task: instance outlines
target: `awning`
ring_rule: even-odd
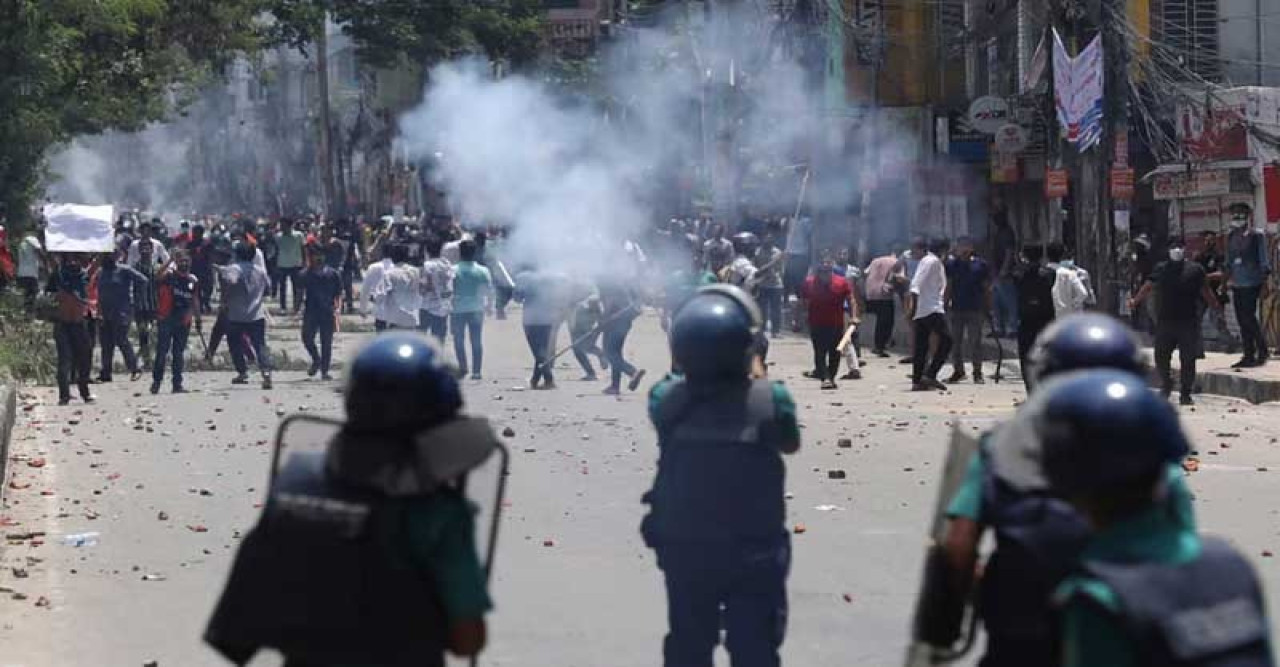
[[[1161,174],[1180,173],[1196,171],[1244,169],[1252,169],[1257,165],[1257,161],[1252,159],[1231,160],[1197,163],[1177,163],[1161,165],[1141,178],[1140,182],[1146,183],[1153,177]]]

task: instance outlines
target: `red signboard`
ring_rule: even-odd
[[[1110,178],[1111,190],[1111,198],[1119,200],[1130,200],[1134,197],[1135,169],[1124,167],[1116,167],[1111,170]]]
[[[1051,199],[1064,197],[1068,194],[1069,180],[1067,171],[1063,169],[1047,169],[1045,176],[1045,197]]]

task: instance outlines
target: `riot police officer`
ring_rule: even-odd
[[[334,665],[444,666],[444,652],[475,656],[485,644],[484,614],[491,608],[484,571],[475,547],[472,511],[460,489],[463,477],[493,453],[498,443],[486,420],[461,416],[462,397],[456,380],[433,345],[417,333],[380,334],[352,361],[345,401],[348,420],[320,455],[276,455],[282,459],[258,525],[246,535],[205,639],[235,664],[244,665],[262,647],[283,652],[290,667]]]
[[[1114,371],[1069,374],[1051,381],[1028,407],[1043,449],[1043,468],[1055,492],[1069,499],[1094,530],[1084,547],[1076,574],[1065,581],[1055,596],[1062,606],[1064,667],[1217,666],[1250,667],[1272,665],[1263,596],[1258,578],[1245,558],[1223,540],[1202,537],[1170,511],[1164,498],[1169,494],[1167,468],[1180,462],[1191,449],[1173,408],[1133,375]]]
[[[794,402],[782,384],[750,378],[753,342],[762,325],[757,305],[744,291],[725,285],[703,286],[677,310],[671,326],[672,354],[684,376],[670,376],[653,387],[650,397],[650,416],[658,433],[660,455],[655,483],[643,500],[652,506],[640,529],[647,545],[654,549],[667,586],[670,628],[664,643],[665,667],[702,667],[709,666],[723,626],[734,667],[777,667],[787,612],[786,580],[790,561],[790,544],[785,522],[783,454],[795,453],[801,445]]]
[[[962,611],[970,589],[978,584],[978,611],[988,636],[982,666],[991,667],[1057,664],[1057,622],[1050,603],[1052,591],[1069,572],[1089,532],[1086,522],[1072,507],[1052,493],[1041,466],[1041,444],[1024,409],[1011,420],[984,434],[962,484],[945,511],[949,522],[942,545],[947,560],[950,596],[936,604]],[[1042,333],[1029,355],[1029,387],[1065,372],[1087,369],[1111,369],[1141,380],[1148,371],[1136,337],[1124,324],[1107,315],[1084,313],[1057,320]],[[1171,511],[1188,529],[1195,530],[1190,496],[1177,465],[1168,469],[1171,490],[1167,502]],[[996,549],[986,563],[980,583],[972,579],[981,535],[988,527],[995,531]]]

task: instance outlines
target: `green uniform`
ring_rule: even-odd
[[[407,530],[410,553],[414,563],[432,574],[445,613],[450,622],[479,619],[492,607],[487,591],[484,571],[475,547],[474,509],[466,499],[456,495],[436,494],[425,498],[410,500],[407,514]]]
[[[782,383],[774,381],[772,385],[773,399],[775,415],[783,442],[800,442],[800,434],[795,403],[790,393]],[[651,421],[656,423],[658,407],[666,396],[673,383],[678,380],[678,376],[669,375],[652,387],[649,396],[648,410]]]
[[[1106,610],[1118,611],[1118,600],[1111,587],[1086,575],[1068,578],[1059,588],[1055,598],[1066,603],[1063,615],[1063,667],[1134,667],[1140,663],[1134,643]],[[1180,516],[1176,501],[1154,506],[1136,515],[1100,531],[1091,538],[1081,558],[1085,560],[1108,562],[1141,562],[1182,564],[1197,558],[1201,551],[1201,541],[1193,526],[1186,525],[1185,518]]]

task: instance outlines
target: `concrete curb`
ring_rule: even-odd
[[[17,387],[0,379],[0,503],[2,503],[7,483],[7,466],[9,459],[10,443],[16,416]]]

